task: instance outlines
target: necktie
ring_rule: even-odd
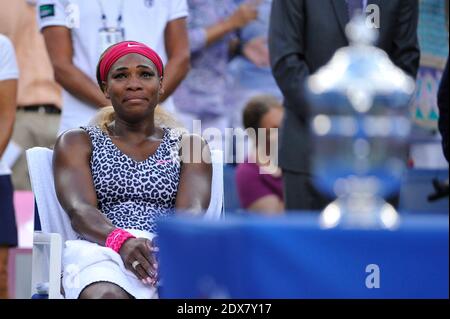
[[[363,5],[362,0],[346,0],[349,18],[350,19],[352,19],[353,18],[355,14],[361,14],[363,10]]]

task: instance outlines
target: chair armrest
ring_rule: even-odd
[[[56,233],[45,233],[41,231],[34,231],[33,236],[33,246],[36,245],[51,245],[52,239],[53,241],[57,240],[58,235],[60,238],[60,235]]]
[[[59,299],[63,297],[60,292],[61,280],[61,267],[62,245],[62,240],[60,235],[56,233],[44,233],[40,231],[35,231],[33,237],[32,271],[32,296],[36,291],[37,284],[49,281],[49,299]]]

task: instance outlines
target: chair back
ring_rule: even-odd
[[[224,187],[223,164],[223,151],[219,150],[211,150],[211,159],[213,172],[212,175],[211,196],[209,205],[205,213],[204,218],[212,220],[217,219],[223,218],[224,212],[223,202],[224,194]]]
[[[30,178],[32,188],[36,201],[42,233],[57,233],[61,235],[63,244],[67,240],[77,239],[77,233],[72,229],[69,217],[61,206],[57,198],[55,190],[52,165],[53,151],[47,148],[41,147],[34,147],[27,150],[26,153]]]

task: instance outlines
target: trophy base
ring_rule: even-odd
[[[394,207],[381,198],[371,195],[356,193],[339,198],[328,205],[321,213],[319,222],[322,228],[332,228],[336,227],[343,228],[370,229],[388,229],[392,230],[397,228],[400,222],[400,216]]]

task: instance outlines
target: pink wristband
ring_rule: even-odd
[[[132,238],[136,238],[135,236],[128,232],[119,228],[118,228],[114,230],[107,236],[107,238],[105,243],[105,247],[108,247],[112,249],[118,253],[121,247],[126,240]]]

